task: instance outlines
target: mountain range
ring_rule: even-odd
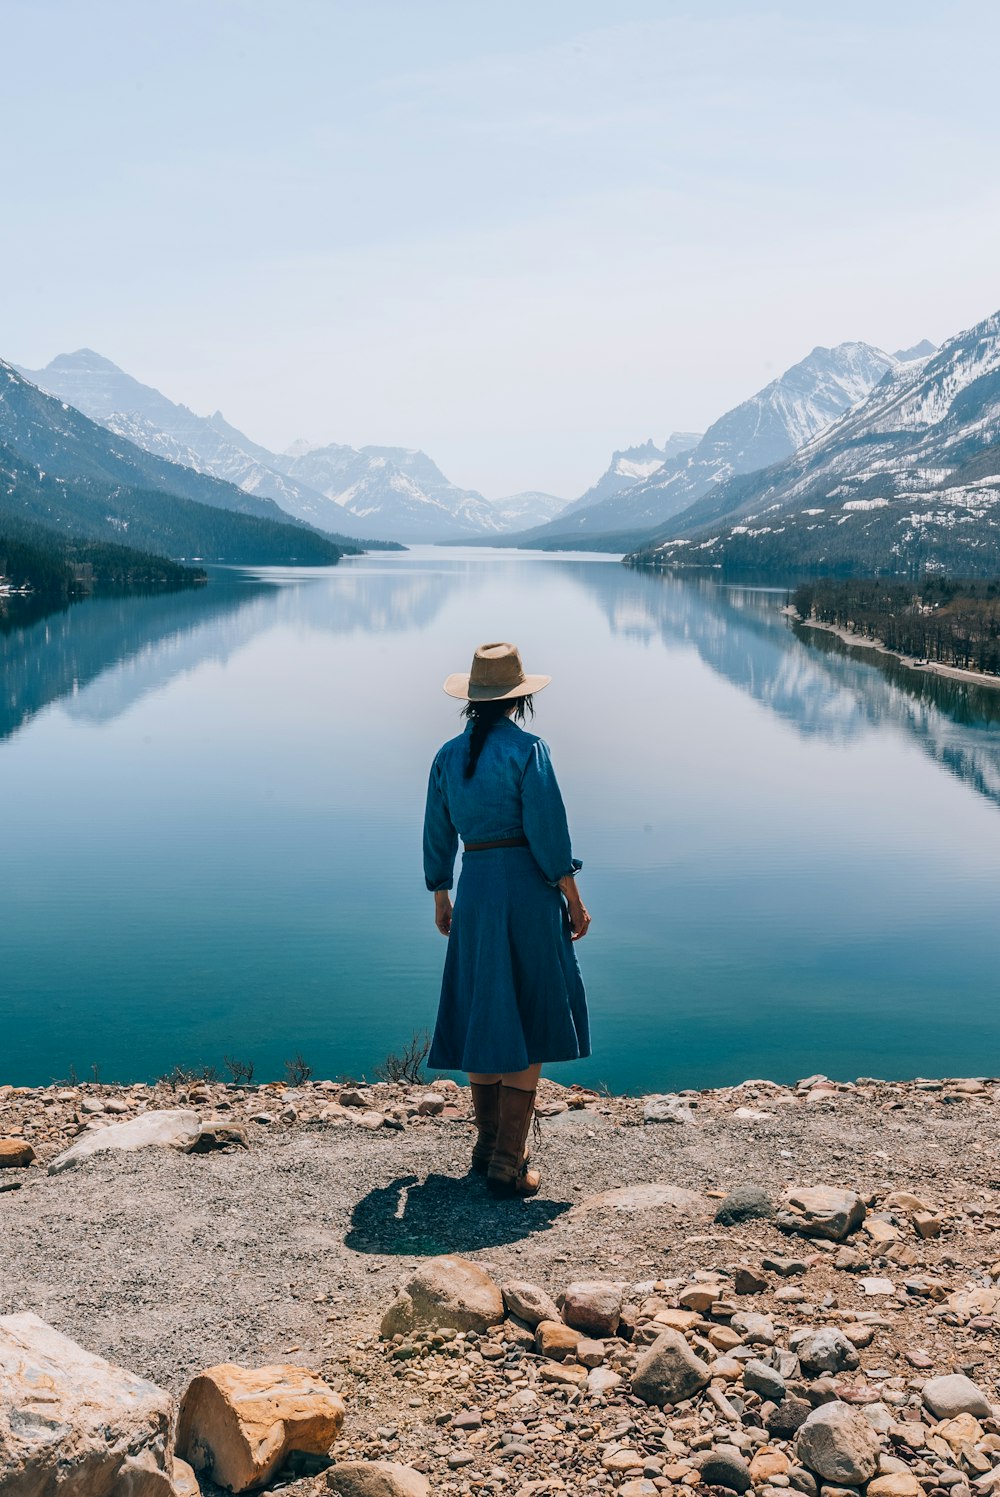
[[[94,422],[71,405],[46,394],[0,360],[0,523],[8,535],[26,524],[88,540],[112,542],[170,556],[249,564],[307,563],[321,565],[337,561],[345,549],[358,550],[353,542],[334,539],[290,518],[273,500],[249,494],[235,485],[149,453]]]
[[[719,417],[700,438],[678,433],[668,443],[670,450],[659,463],[653,444],[616,454],[606,475],[582,498],[549,523],[516,538],[517,543],[554,549],[580,547],[614,549],[612,542],[623,533],[648,532],[733,477],[762,469],[788,456],[867,395],[886,372],[899,366],[899,358],[863,342],[846,342],[832,348],[816,347],[808,356],[746,400]],[[611,486],[616,469],[634,467],[641,471],[638,478],[617,488]]]
[[[428,456],[419,450],[371,445],[358,449],[342,444],[315,446],[300,440],[282,455],[271,452],[228,423],[219,411],[202,417],[139,381],[90,348],[58,355],[42,370],[17,369],[21,375],[146,452],[235,485],[248,494],[268,499],[294,518],[326,531],[363,540],[430,541],[489,536],[547,520],[565,502],[548,495],[524,494],[491,505],[480,493],[453,485]]]
[[[787,458],[759,472],[731,478],[672,518],[626,559],[656,565],[695,564],[768,571],[921,572],[927,568],[976,577],[1000,570],[1000,311],[933,350],[894,364],[863,400]]]

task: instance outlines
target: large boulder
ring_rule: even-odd
[[[876,1473],[881,1443],[872,1426],[855,1409],[836,1399],[813,1410],[799,1430],[795,1440],[795,1452],[799,1461],[828,1484],[851,1487],[862,1486]]]
[[[930,1379],[922,1389],[923,1402],[932,1414],[939,1419],[953,1419],[964,1413],[977,1418],[985,1418],[991,1416],[991,1408],[986,1396],[976,1383],[963,1374],[951,1374]]]
[[[24,1168],[30,1165],[36,1156],[33,1146],[22,1138],[0,1138],[0,1169],[9,1168]]]
[[[426,1477],[412,1468],[397,1463],[378,1461],[347,1461],[336,1464],[328,1470],[326,1476],[328,1487],[340,1497],[430,1497],[431,1489]]]
[[[399,1333],[408,1334],[418,1326],[451,1328],[482,1333],[504,1319],[504,1302],[500,1289],[485,1271],[475,1264],[460,1257],[444,1256],[424,1262],[412,1275],[401,1292],[386,1311],[381,1324],[381,1334],[387,1339]]]
[[[174,1405],[170,1395],[153,1384],[92,1354],[30,1313],[0,1317],[0,1492],[6,1497],[115,1497],[177,1497],[170,1444]]]
[[[238,1493],[263,1484],[279,1471],[292,1451],[325,1455],[341,1430],[345,1411],[341,1397],[318,1376],[297,1366],[282,1365],[251,1369],[222,1363],[195,1376],[182,1398],[177,1431],[177,1454],[217,1484]]]
[[[185,1151],[191,1150],[197,1142],[201,1126],[198,1113],[185,1109],[148,1111],[126,1122],[99,1128],[81,1135],[72,1145],[49,1163],[48,1174],[58,1174],[99,1153],[112,1150],[136,1151],[151,1146],[169,1146]]]
[[[710,1377],[709,1366],[696,1355],[680,1332],[666,1329],[638,1359],[632,1379],[632,1392],[645,1402],[663,1407],[678,1404],[692,1397],[708,1384]]]
[[[825,1186],[799,1188],[789,1192],[784,1210],[778,1214],[778,1224],[785,1229],[809,1237],[818,1237],[836,1241],[843,1240],[860,1226],[866,1215],[866,1205],[854,1191]]]

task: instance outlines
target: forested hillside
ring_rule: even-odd
[[[888,649],[920,659],[993,674],[1000,674],[1000,581],[951,580],[939,577],[924,578],[917,589],[912,584],[881,580],[836,581],[826,578],[803,584],[794,591],[793,604],[801,618],[838,626],[867,639],[881,641]]]

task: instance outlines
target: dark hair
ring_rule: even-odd
[[[468,701],[462,711],[462,715],[472,723],[472,731],[470,736],[469,757],[463,775],[467,779],[474,775],[479,758],[487,738],[495,725],[509,715],[522,723],[527,716],[534,716],[533,697],[529,694],[512,700],[507,698],[478,701]]]

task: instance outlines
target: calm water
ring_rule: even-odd
[[[1000,907],[1000,693],[917,677],[814,632],[796,633],[779,613],[784,594],[629,572],[614,561],[428,550],[352,561],[326,572],[220,573],[206,590],[160,598],[91,601],[0,638],[0,877],[0,1080],[37,1084],[97,1065],[104,1079],[152,1078],[174,1067],[252,1058],[260,1079],[282,1075],[284,1060],[300,1051],[318,1075],[371,1074],[383,1055],[432,1023],[443,947],[421,879],[419,839],[426,771],[438,743],[457,730],[456,707],[439,689],[446,672],[466,668],[476,641],[515,638],[531,669],[552,672],[556,681],[538,700],[537,728],[551,743],[567,801],[594,929],[579,949],[593,1008],[595,1058],[553,1074],[630,1090],[727,1083],[751,1076],[996,1073],[998,1065],[997,911]]]

